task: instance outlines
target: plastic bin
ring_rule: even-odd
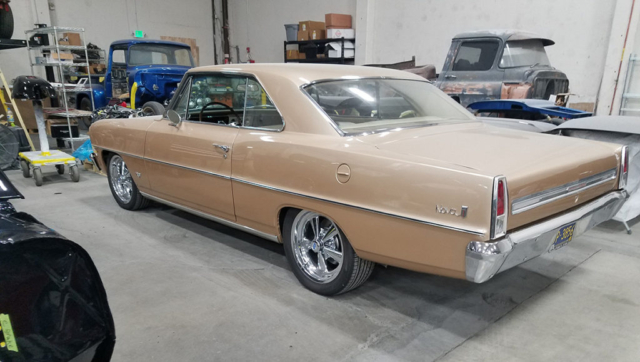
[[[297,40],[297,36],[299,25],[300,24],[285,24],[286,36],[287,41],[295,41]]]

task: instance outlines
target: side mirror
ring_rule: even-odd
[[[178,127],[182,120],[181,116],[174,110],[170,110],[167,112],[167,116],[171,123],[169,124],[176,127]]]

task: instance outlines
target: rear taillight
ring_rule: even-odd
[[[491,227],[490,238],[493,239],[501,237],[505,235],[507,230],[507,220],[508,196],[506,178],[503,176],[499,176],[494,179],[493,187],[492,208]]]
[[[629,165],[629,157],[628,146],[623,146],[621,154],[621,165],[620,170],[621,170],[619,183],[619,187],[620,189],[624,189],[625,188],[627,184]]]

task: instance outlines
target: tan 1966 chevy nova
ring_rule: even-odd
[[[479,282],[489,280],[493,275],[562,246],[590,228],[612,217],[625,199],[627,152],[624,146],[496,128],[485,125],[424,79],[409,73],[377,68],[329,65],[270,65],[205,66],[188,71],[168,108],[167,117],[101,120],[89,130],[99,164],[106,168],[112,193],[119,205],[128,210],[140,209],[154,200],[284,244],[287,257],[299,282],[314,292],[331,296],[361,286],[377,263]]]

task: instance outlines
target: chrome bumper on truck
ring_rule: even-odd
[[[603,222],[611,219],[620,208],[626,199],[627,195],[625,191],[615,191],[607,194],[578,208],[534,225],[508,234],[499,240],[488,242],[470,242],[466,251],[466,276],[467,280],[478,283],[485,282],[497,274],[541,255],[546,252],[555,250],[553,244],[561,228],[575,223],[572,239],[578,236]]]

